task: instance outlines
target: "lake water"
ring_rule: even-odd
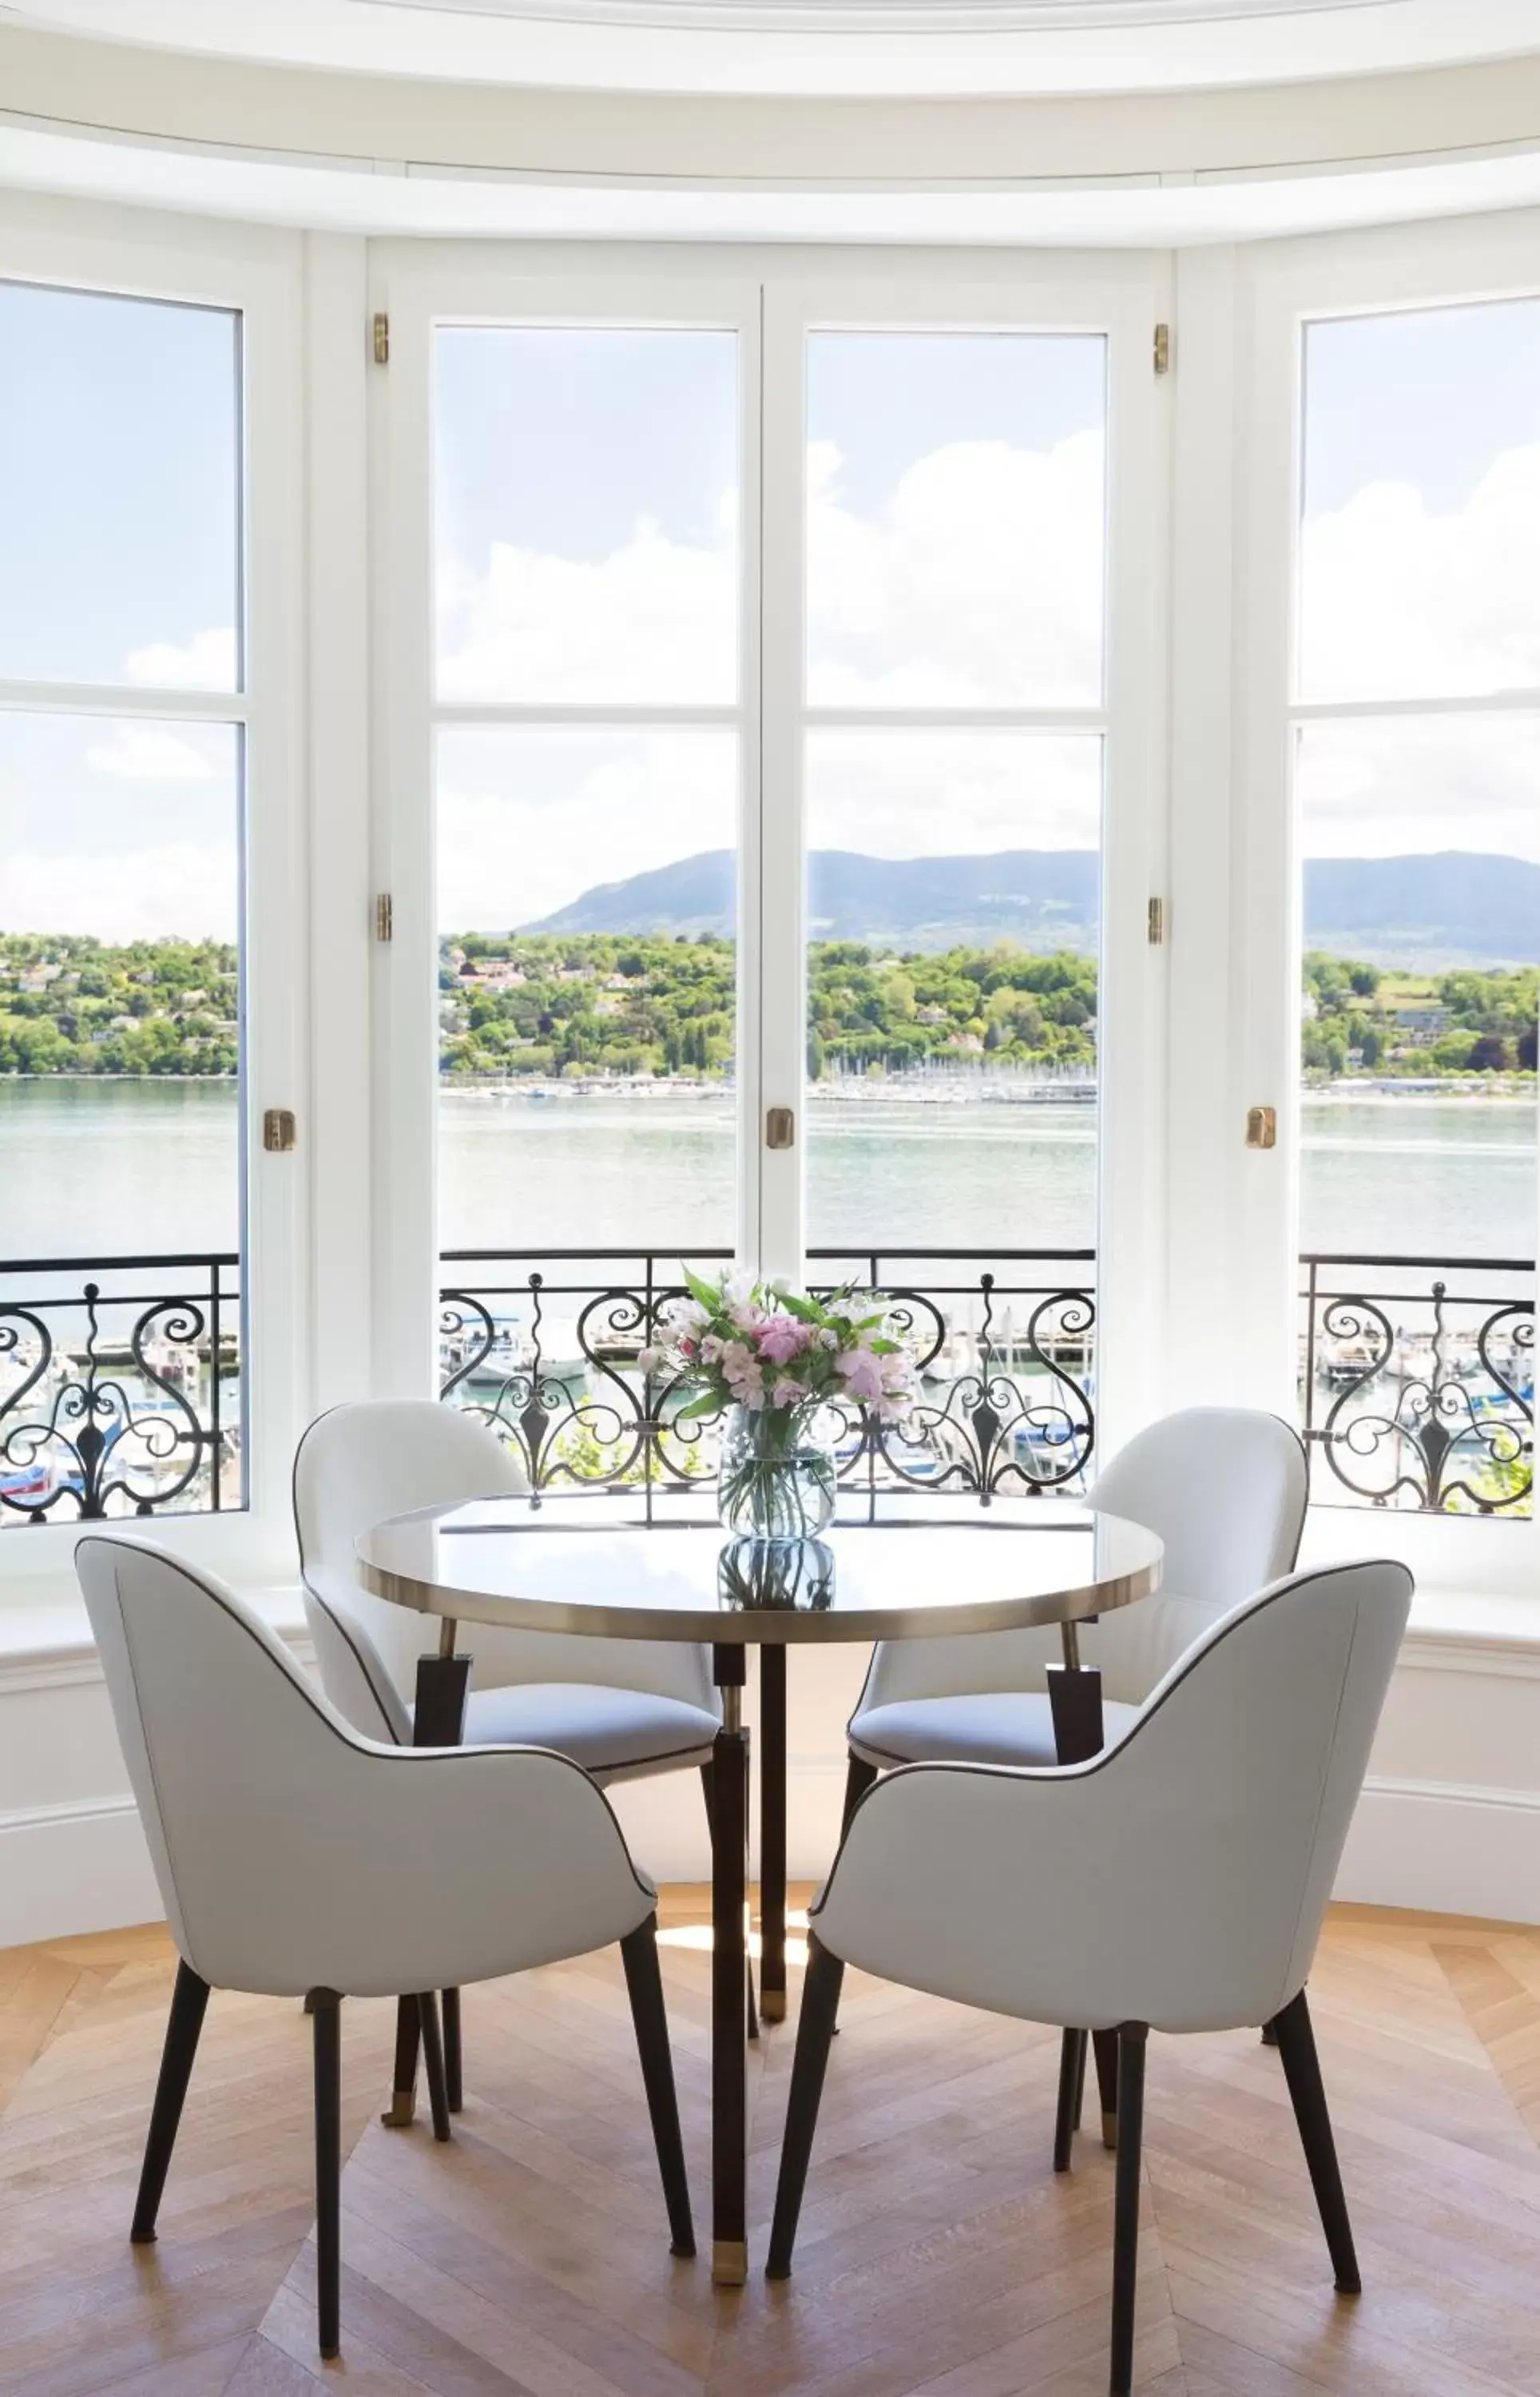
[[[731,1102],[669,1094],[646,1098],[552,1098],[452,1090],[441,1098],[443,1237],[445,1247],[631,1246],[672,1250],[730,1244],[733,1222]],[[1091,1106],[815,1099],[806,1115],[812,1245],[1078,1247],[1093,1242],[1095,1110]],[[234,1089],[223,1083],[0,1079],[0,1260],[233,1247],[236,1239],[237,1124]],[[1528,1257],[1535,1252],[1535,1113],[1529,1105],[1454,1097],[1309,1102],[1306,1107],[1302,1246],[1309,1250]]]

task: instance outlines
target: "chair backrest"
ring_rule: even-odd
[[[1102,1670],[1105,1695],[1120,1702],[1140,1704],[1166,1673],[1221,1614],[1294,1570],[1308,1500],[1308,1469],[1302,1441],[1295,1428],[1268,1412],[1201,1406],[1178,1412],[1148,1427],[1123,1448],[1096,1480],[1089,1502],[1095,1509],[1141,1523],[1161,1536],[1164,1552],[1162,1588],[1153,1598],[1105,1617],[1088,1636],[1084,1657]]]
[[[620,1935],[647,1905],[611,1813],[585,1774],[542,1749],[405,1755],[357,1736],[237,1593],[161,1549],[100,1532],[76,1544],[76,1564],[131,1782],[172,1933],[185,1961],[211,1985],[284,1995],[319,1985],[366,1995],[420,1989],[578,1952]]]
[[[484,1422],[435,1400],[370,1400],[339,1406],[312,1423],[300,1440],[294,1469],[294,1506],[308,1617],[327,1696],[365,1736],[408,1742],[417,1659],[436,1643],[434,1620],[381,1600],[365,1590],[358,1576],[354,1544],[374,1523],[420,1508],[528,1491],[521,1462]],[[605,1640],[476,1626],[466,1633],[477,1688],[553,1681],[630,1687],[713,1708],[715,1698],[707,1650],[672,1643]]]
[[[1027,1772],[990,1767],[916,1766],[895,1773],[866,1799],[827,1890],[819,1934],[864,1967],[942,1994],[1040,2020],[1103,2027],[1126,2018],[1174,2030],[1229,2027],[1269,2020],[1306,1981],[1409,1613],[1413,1577],[1400,1562],[1376,1561],[1311,1572],[1284,1580],[1223,1616],[1165,1678],[1122,1739],[1086,1767]]]
[[[1161,1592],[1103,1619],[1082,1634],[1082,1659],[1102,1668],[1106,1697],[1140,1704],[1165,1673],[1222,1613],[1293,1570],[1308,1497],[1304,1453],[1297,1432],[1271,1413],[1237,1409],[1200,1408],[1175,1413],[1135,1436],[1100,1475],[1088,1500],[1093,1508],[1140,1523],[1159,1535],[1165,1550]],[[1057,1630],[1032,1630],[881,1644],[875,1651],[861,1705],[976,1692],[1043,1689],[1045,1668],[1062,1655]]]

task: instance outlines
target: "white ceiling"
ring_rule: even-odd
[[[430,79],[645,90],[873,94],[1122,92],[1238,86],[1473,62],[1540,50],[1540,0],[0,0],[0,21],[232,59]]]

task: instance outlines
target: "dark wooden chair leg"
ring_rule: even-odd
[[[1273,2027],[1333,2265],[1336,2289],[1342,2294],[1360,2295],[1361,2282],[1306,1994],[1303,1989],[1275,2019]]]
[[[436,1993],[430,1991],[418,1995],[417,2000],[419,2029],[434,2138],[442,2144],[451,2138],[450,2114]]]
[[[1080,2125],[1085,2071],[1088,2036],[1083,2030],[1067,2029],[1062,2033],[1058,2094],[1053,2169],[1059,2174],[1070,2169],[1073,2137]]]
[[[315,2158],[318,2342],[323,2360],[335,2360],[339,2352],[340,2076],[340,2002],[336,1992],[317,1989],[312,2010],[314,2061]]]
[[[807,1967],[801,2009],[765,2276],[781,2280],[790,2275],[792,2253],[845,1966],[809,1933]]]
[[[842,1840],[847,1832],[856,1806],[868,1788],[880,1777],[878,1769],[851,1750],[848,1755],[846,1786],[842,1824]]]
[[[454,1989],[442,1991],[441,2001],[446,2103],[451,2115],[463,2110],[463,2082],[460,1990]]]
[[[386,2127],[400,2128],[408,2127],[414,2119],[419,2042],[419,2018],[417,1998],[405,1995],[398,2000],[396,2033],[391,2104],[380,2118]],[[314,2011],[307,2000],[307,2011]]]
[[[697,2251],[657,1942],[657,1919],[654,1915],[620,1942],[631,2014],[670,2230],[670,2253],[676,2256],[693,2257]]]
[[[859,1757],[853,1751],[848,1751],[847,1774],[842,1823],[842,1841],[848,1832],[855,1811],[864,1794],[880,1777],[879,1769]],[[833,2034],[838,2035],[839,2027],[836,2020]]]
[[[1120,2101],[1115,2195],[1114,2258],[1109,2389],[1112,2397],[1128,2397],[1133,2386],[1133,2372],[1147,2027],[1129,2023],[1117,2032]]]
[[[1270,2022],[1261,2027],[1261,2042],[1264,2046],[1276,2049],[1280,2043],[1275,2025]]]
[[[1094,2054],[1098,2085],[1103,2145],[1108,2151],[1115,2151],[1118,2144],[1118,2113],[1119,2036],[1114,2030],[1102,2030],[1092,2034],[1091,2043]]]
[[[150,2243],[155,2240],[158,2214],[210,1993],[209,1987],[184,1962],[179,1962],[130,2235],[133,2243]]]

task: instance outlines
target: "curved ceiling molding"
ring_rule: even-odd
[[[1540,44],[1535,0],[0,0],[0,21],[204,57],[441,81],[658,92],[888,95],[1123,93],[1218,87],[1378,74],[1514,57]]]

